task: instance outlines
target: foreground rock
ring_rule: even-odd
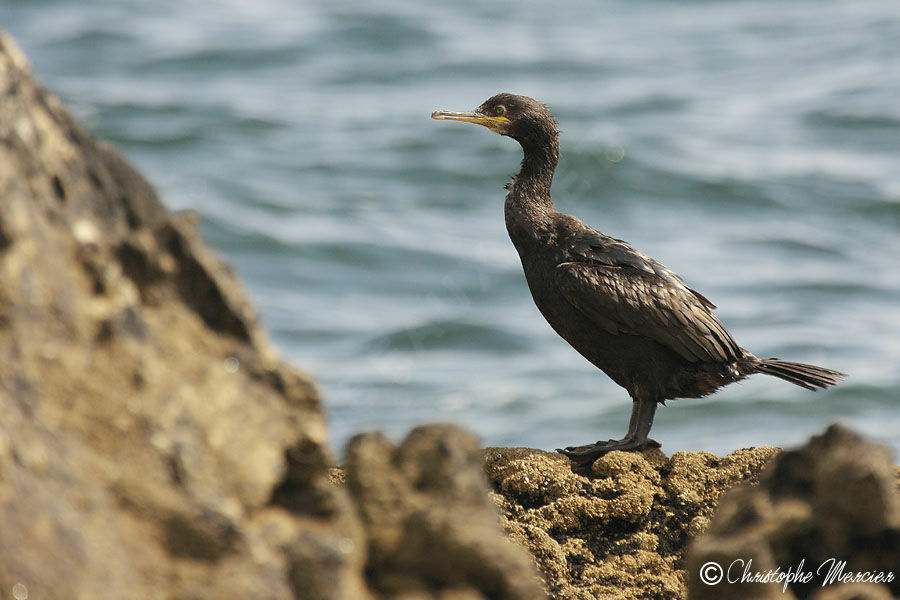
[[[0,36],[0,414],[0,597],[59,599],[245,599],[488,598],[529,599],[544,595],[525,552],[506,540],[479,492],[483,483],[472,438],[442,429],[416,436],[414,455],[393,455],[382,442],[369,440],[351,451],[363,468],[353,470],[349,490],[329,484],[329,456],[321,404],[308,377],[280,361],[270,347],[233,274],[201,243],[190,217],[168,214],[149,184],[109,147],[94,140],[31,78],[25,59],[8,38]],[[431,548],[441,549],[440,561],[422,557]],[[378,511],[383,501],[404,512]],[[407,522],[386,522],[384,515],[407,518]]]
[[[674,599],[686,596],[686,574],[682,566],[687,539],[705,530],[721,493],[740,483],[752,483],[778,450],[766,447],[738,451],[721,458],[708,453],[677,452],[669,459],[656,448],[639,453],[613,452],[599,459],[586,473],[573,472],[568,460],[560,455],[529,449],[492,448],[485,451],[485,468],[494,491],[492,496],[503,515],[507,532],[534,555],[554,599]]]
[[[900,597],[900,502],[897,473],[886,448],[865,442],[855,434],[838,426],[832,426],[822,435],[815,437],[803,448],[782,453],[762,475],[758,486],[740,488],[724,497],[706,535],[694,542],[687,565],[690,575],[690,599],[799,599],[834,600],[855,598],[861,600]],[[739,579],[749,563],[751,573],[793,569],[807,574],[806,581],[763,583],[728,583],[729,579]],[[703,566],[711,562],[717,563],[705,575],[709,581],[720,575],[724,581],[708,586],[700,577]],[[851,583],[860,577],[870,583]]]
[[[368,537],[369,561],[373,586],[388,595],[420,591],[420,598],[431,587],[455,588],[454,595],[442,594],[441,599],[481,597],[474,593],[479,590],[491,599],[540,598],[545,596],[530,557],[502,535],[498,517],[489,499],[481,466],[481,452],[477,439],[453,425],[416,428],[397,449],[380,434],[364,434],[353,439],[347,448],[346,484],[360,512]]]
[[[305,548],[317,546],[333,554],[333,563],[321,562],[337,583],[333,597],[357,597],[362,588],[363,545],[344,542],[361,540],[359,525],[344,494],[328,487],[324,418],[317,394],[308,377],[281,362],[270,348],[234,276],[199,240],[190,217],[169,215],[148,183],[109,147],[96,142],[69,117],[56,98],[34,85],[23,57],[8,38],[0,38],[0,308],[0,580],[3,597],[17,584],[33,598],[62,598],[293,597],[291,572],[305,568]],[[278,507],[272,493],[289,484],[305,499],[290,511]]]

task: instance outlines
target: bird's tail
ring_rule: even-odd
[[[774,376],[804,388],[814,391],[818,388],[824,389],[838,384],[845,378],[847,374],[813,365],[784,361],[776,359],[762,359],[756,369],[759,372]]]

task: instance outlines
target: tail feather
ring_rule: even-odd
[[[763,359],[755,370],[759,372],[777,377],[809,390],[815,391],[819,388],[824,389],[838,384],[845,378],[847,374],[813,365],[784,361],[776,359]]]

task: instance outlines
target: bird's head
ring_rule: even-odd
[[[524,144],[528,140],[543,134],[555,137],[557,132],[555,121],[545,105],[531,98],[507,93],[501,93],[490,98],[473,111],[469,112],[434,111],[431,118],[441,120],[455,120],[483,125],[496,133],[514,138]]]

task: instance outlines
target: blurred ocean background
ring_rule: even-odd
[[[653,432],[665,451],[702,450],[723,453],[746,446],[795,444],[835,419],[900,449],[900,7],[884,0],[527,2],[307,2],[295,0],[1,0],[0,24],[26,50],[36,73],[96,134],[112,140],[158,188],[168,207],[201,212],[205,236],[239,271],[275,343],[288,359],[312,372],[322,387],[335,449],[360,429],[379,428],[397,439],[415,424],[450,420],[476,430],[486,445],[525,445],[549,449],[624,435],[632,403],[624,392],[557,338],[533,305],[503,222],[503,186],[518,169],[519,145],[479,127],[429,120],[433,109],[468,110],[500,90],[529,95],[550,104],[562,131],[562,157],[552,193],[559,208],[659,259],[719,306],[717,313],[741,345],[757,354],[819,364],[851,374],[840,388],[814,393],[759,375],[704,399],[674,401],[658,412]]]

